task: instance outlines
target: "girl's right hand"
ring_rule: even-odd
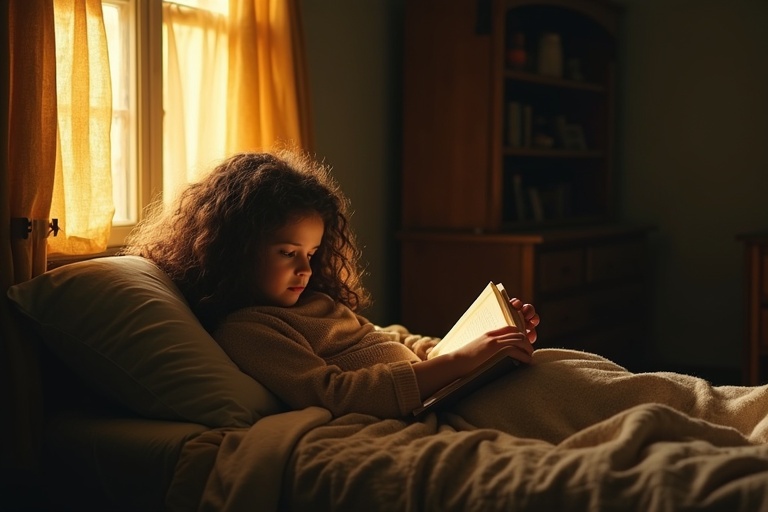
[[[498,353],[503,351],[515,359],[525,364],[529,364],[532,360],[533,347],[527,336],[519,332],[516,327],[507,326],[489,332],[455,351],[426,360],[414,363],[413,368],[418,384],[422,401],[441,388],[455,380],[466,375],[484,362]]]
[[[515,327],[506,326],[487,333],[452,353],[457,360],[458,368],[463,369],[462,375],[469,373],[485,361],[499,353],[503,352],[524,364],[530,364],[532,360],[533,346],[526,335],[520,332]]]

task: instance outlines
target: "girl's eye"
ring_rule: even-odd
[[[296,252],[294,251],[287,251],[281,250],[280,253],[284,256],[290,258],[294,257],[296,254]]]

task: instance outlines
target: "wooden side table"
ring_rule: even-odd
[[[744,234],[740,235],[736,238],[744,243],[745,251],[745,284],[747,313],[746,336],[746,348],[744,357],[743,376],[744,383],[748,385],[757,385],[765,382],[764,361],[768,353],[768,232]]]

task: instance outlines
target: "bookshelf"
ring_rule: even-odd
[[[768,360],[768,232],[741,234],[736,238],[744,244],[745,265],[744,271],[746,318],[746,333],[743,370],[743,384],[753,386],[764,384],[767,380],[766,364]]]
[[[609,0],[410,0],[405,5],[401,243],[401,314],[404,325],[428,334],[440,335],[488,281],[501,281],[526,301],[535,303],[543,317],[558,318],[566,300],[583,313],[571,327],[543,326],[544,344],[616,352],[604,342],[609,332],[634,333],[643,313],[643,253],[648,229],[624,226],[616,222],[615,159],[615,86],[620,8]],[[609,307],[618,320],[602,326],[600,313]],[[561,274],[561,285],[546,288],[552,272]],[[437,284],[424,285],[423,280],[434,274]],[[636,335],[624,337],[627,347]]]

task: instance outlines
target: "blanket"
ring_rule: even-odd
[[[761,439],[768,403],[768,389],[762,388],[714,387],[695,377],[672,374],[632,374],[592,356],[542,351],[540,363],[511,378],[517,393],[525,393],[527,401],[512,408],[517,414],[503,414],[507,421],[516,419],[514,427],[492,428],[477,425],[479,416],[470,405],[479,402],[491,403],[485,393],[498,394],[513,385],[499,381],[450,412],[434,413],[420,419],[385,419],[353,413],[334,419],[327,410],[314,407],[264,418],[248,429],[216,430],[194,439],[184,447],[167,500],[169,509],[235,511],[258,510],[443,510],[532,510],[633,510],[676,511],[683,510],[744,511],[768,510],[768,446]],[[564,374],[565,369],[573,370],[571,377],[580,379],[580,387],[571,382],[575,395],[541,385],[540,378]],[[570,418],[577,406],[603,413]],[[607,377],[606,372],[618,372],[616,385],[594,384]],[[516,435],[515,430],[546,428],[544,435]],[[648,393],[629,391],[644,386],[662,402],[637,397]],[[607,396],[582,397],[580,393],[601,391]],[[622,393],[628,393],[624,409],[620,407]],[[529,410],[525,403],[546,404]],[[633,384],[623,389],[621,376]],[[673,401],[659,391],[677,395]],[[589,402],[574,405],[574,398]]]

